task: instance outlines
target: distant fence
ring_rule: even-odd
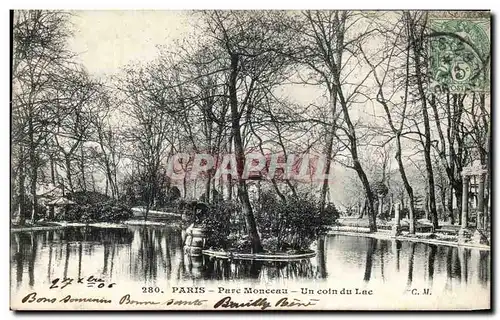
[[[174,220],[181,219],[182,214],[178,213],[153,210],[149,210],[148,215],[148,220],[160,221],[169,220]],[[145,208],[137,207],[130,208],[134,214],[134,218],[144,218],[144,217],[146,210]]]

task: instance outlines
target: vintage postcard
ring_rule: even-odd
[[[11,310],[190,310],[194,311],[349,310],[491,310],[491,71],[491,11],[308,11],[258,10],[160,11],[95,11],[13,10],[11,14],[11,105],[10,302]]]

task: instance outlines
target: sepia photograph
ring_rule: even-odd
[[[492,186],[491,11],[485,10],[55,10],[10,10],[10,310],[66,310],[304,311],[491,310],[492,266]]]

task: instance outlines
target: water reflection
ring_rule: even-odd
[[[409,265],[408,269],[407,288],[410,288],[412,284],[413,279],[414,261],[415,252],[415,248],[417,244],[411,241],[409,250],[410,252],[408,260],[409,259],[408,265]]]
[[[461,286],[477,286],[489,291],[490,273],[490,252],[478,250],[400,241],[336,235],[320,238],[315,247],[317,254],[314,258],[289,262],[234,261],[183,255],[181,229],[161,227],[134,227],[108,229],[89,227],[36,232],[16,232],[11,235],[11,281],[14,290],[26,289],[38,285],[50,284],[55,278],[96,276],[115,282],[134,282],[141,285],[165,285],[183,281],[200,282],[213,280],[234,282],[240,280],[262,283],[292,279],[296,281],[346,281],[378,283],[393,282],[409,288],[417,283],[425,283],[430,287],[440,282],[447,291]]]
[[[319,277],[322,278],[327,278],[328,275],[326,270],[325,249],[325,243],[326,237],[320,237],[317,242],[317,244],[316,253]]]
[[[392,252],[395,258],[394,259],[394,260],[396,264],[396,271],[400,272],[400,251],[402,247],[402,245],[401,241],[397,240],[393,240],[395,241],[392,241]]]
[[[375,252],[377,245],[377,239],[372,238],[368,238],[368,248],[366,251],[366,256],[365,269],[364,276],[363,280],[366,282],[370,281],[372,269],[373,259],[373,255]]]
[[[428,273],[429,283],[432,287],[432,284],[434,276],[435,261],[437,250],[437,246],[433,244],[430,244],[429,246],[430,250],[428,262]]]

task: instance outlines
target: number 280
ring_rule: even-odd
[[[162,293],[163,291],[158,287],[142,287],[142,293]]]

